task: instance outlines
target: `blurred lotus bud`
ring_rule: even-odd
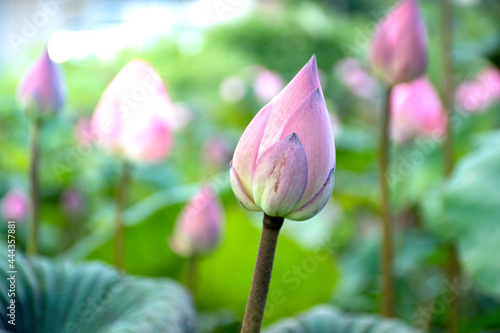
[[[1,208],[2,214],[5,219],[18,221],[26,219],[29,212],[30,206],[30,202],[27,193],[20,189],[15,188],[8,191],[3,198],[1,204]]]
[[[374,72],[390,85],[411,81],[425,73],[427,62],[427,34],[424,21],[420,13],[417,0],[401,0],[383,20],[379,24],[376,29],[372,39],[370,53],[370,61]]]
[[[209,252],[215,248],[219,243],[221,238],[224,219],[222,206],[218,198],[209,185],[204,185],[186,205],[177,220],[172,237],[169,242],[173,250],[178,254],[185,257],[195,256]]]
[[[253,84],[253,88],[256,96],[259,101],[263,103],[267,103],[283,89],[284,85],[283,79],[276,73],[272,71],[265,69],[260,69],[257,74],[254,80]]]
[[[85,202],[83,194],[78,190],[74,188],[70,188],[65,190],[62,194],[60,201],[61,207],[64,212],[67,216],[75,217],[79,216],[83,213],[84,207]]]
[[[489,67],[481,72],[476,79],[463,82],[457,89],[455,97],[456,102],[461,110],[468,112],[481,112],[485,111],[500,100],[500,71],[495,67]]]
[[[182,128],[186,126],[191,122],[192,118],[193,117],[192,112],[187,106],[182,103],[175,103],[174,106],[175,120],[173,125],[176,130]]]
[[[235,76],[229,76],[222,82],[219,88],[219,94],[221,98],[225,101],[229,103],[235,103],[241,100],[245,95],[247,91],[247,84],[242,78]]]
[[[440,135],[444,132],[446,124],[446,115],[437,92],[427,77],[421,77],[409,83],[403,83],[398,85],[393,88],[391,98],[391,110],[392,118],[391,131],[392,137],[395,141],[402,142],[409,140],[415,137],[429,137],[436,133]]]
[[[47,49],[45,49],[40,57],[30,70],[28,70],[18,87],[17,92],[17,97],[21,108],[25,113],[29,119],[34,120],[42,119],[52,115],[60,111],[64,103],[65,95],[63,78],[59,66],[50,59]]]
[[[203,159],[204,163],[213,168],[220,168],[227,165],[230,161],[232,152],[231,143],[223,136],[217,135],[209,138],[204,144],[202,150]]]
[[[377,89],[377,83],[375,79],[363,69],[362,64],[357,59],[351,58],[346,58],[337,62],[335,66],[335,70],[341,81],[348,89],[352,94],[358,97],[368,99],[372,98],[375,96]]]
[[[158,75],[148,63],[139,60],[135,60],[128,63],[117,75],[109,85],[103,94],[97,106],[91,121],[91,130],[98,143],[113,154],[135,162],[154,163],[161,161],[169,154],[172,144],[172,126],[174,114],[165,86]]]
[[[333,133],[322,90],[319,82],[315,56],[314,55],[289,84],[268,104],[261,109],[248,126],[241,137],[234,154],[230,174],[231,186],[239,202],[248,210],[263,211],[270,216],[279,216],[294,220],[305,220],[314,216],[324,207],[332,192],[334,180],[335,154]]]
[[[74,130],[74,136],[76,141],[81,144],[85,144],[93,140],[91,126],[91,119],[86,117],[82,117],[84,118],[79,119],[76,124]]]

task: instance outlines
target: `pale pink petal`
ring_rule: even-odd
[[[290,212],[297,204],[300,200],[307,184],[307,172],[308,168],[306,155],[304,150],[297,135],[292,134],[278,142],[267,150],[258,161],[256,167],[254,175],[253,192],[255,202],[267,215],[274,216],[284,216]]]
[[[307,203],[318,193],[330,174],[331,169],[335,167],[335,154],[333,133],[325,102],[321,92],[315,89],[309,96],[298,108],[292,116],[287,122],[283,130],[279,135],[283,138],[295,132],[300,139],[306,153],[308,166],[308,178],[307,187],[298,205],[301,206]]]
[[[314,89],[321,89],[319,81],[315,55],[309,61],[285,88],[282,92],[271,101],[272,107],[272,112],[269,117],[259,150],[258,159],[271,146],[281,139],[280,135],[287,121],[297,108],[310,94]]]
[[[284,217],[291,220],[299,221],[303,221],[309,219],[314,216],[320,211],[321,211],[328,201],[330,197],[333,190],[334,182],[334,169],[332,169],[329,176],[320,191],[307,203],[299,208],[293,210],[293,211]]]
[[[255,204],[247,195],[242,186],[238,175],[236,171],[233,167],[231,161],[230,174],[230,180],[231,186],[236,197],[239,203],[245,208],[252,211],[262,211],[262,209]]]
[[[257,155],[263,134],[272,108],[272,104],[268,104],[262,108],[252,120],[242,135],[238,143],[233,156],[233,167],[238,175],[242,186],[245,192],[250,199],[253,200],[252,184],[252,180],[256,162],[257,160]]]

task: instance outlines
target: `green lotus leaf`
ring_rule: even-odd
[[[11,269],[6,250],[0,254],[0,295],[0,332],[80,333],[171,332],[193,332],[196,322],[196,314],[191,297],[178,283],[166,278],[148,278],[123,275],[107,265],[96,262],[77,264],[65,262],[56,262],[43,258],[25,259],[18,251],[15,258],[15,290],[14,294],[8,292],[12,287],[9,280]],[[9,316],[11,299],[15,301],[15,316]],[[1,248],[7,248],[6,244],[0,243]]]
[[[265,328],[262,333],[418,333],[419,331],[406,325],[399,320],[386,319],[378,316],[370,315],[350,315],[344,314],[335,308],[329,305],[319,305],[293,318],[288,318],[281,320],[274,324]]]

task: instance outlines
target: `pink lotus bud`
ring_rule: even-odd
[[[493,104],[500,100],[500,71],[493,66],[482,71],[475,80],[463,82],[457,89],[455,98],[458,105],[462,110],[469,112],[480,112],[485,111]]]
[[[401,0],[398,4],[381,22],[377,27],[372,40],[370,54],[370,59],[371,65],[376,74],[381,76],[386,82],[392,85],[410,81],[420,76],[425,72],[427,64],[427,34],[424,21],[419,11],[417,0]]]
[[[268,102],[283,89],[284,85],[283,79],[277,73],[264,69],[259,71],[254,81],[253,86],[255,94],[259,101],[267,103]]]
[[[172,237],[169,242],[173,250],[178,254],[182,256],[188,257],[206,253],[214,249],[218,245],[221,238],[223,222],[224,218],[222,205],[210,186],[204,185],[197,193],[187,204],[177,220]]]
[[[357,59],[351,58],[346,58],[341,60],[335,65],[335,69],[341,81],[349,90],[354,95],[363,98],[369,99],[375,96],[377,88],[377,81],[365,71],[361,63]]]
[[[159,76],[149,64],[143,61],[136,60],[127,64],[116,76],[104,92],[94,113],[91,124],[92,133],[97,139],[99,144],[114,154],[136,162],[155,163],[166,157],[170,151],[172,143],[172,126],[174,114],[167,92]]]
[[[177,130],[186,127],[191,121],[193,117],[192,111],[187,106],[182,103],[175,103],[173,106],[174,113],[174,117],[173,128]]]
[[[85,201],[83,194],[78,190],[74,188],[69,188],[62,193],[60,204],[61,202],[61,207],[65,214],[69,216],[80,216],[83,212]]]
[[[44,118],[60,111],[63,105],[65,97],[64,85],[61,70],[50,58],[46,48],[34,65],[25,75],[18,87],[17,96],[20,106],[30,119],[35,119]]]
[[[205,163],[212,167],[219,168],[223,166],[227,166],[231,159],[232,150],[231,143],[223,136],[218,135],[209,138],[204,144],[202,149],[203,159]]]
[[[27,194],[23,191],[19,189],[12,189],[2,198],[1,208],[3,217],[9,220],[13,220],[17,221],[19,220],[23,220],[27,217],[30,207],[29,199]]]
[[[219,94],[221,98],[225,101],[229,103],[235,103],[240,101],[245,95],[247,91],[247,83],[241,78],[237,76],[229,76],[222,82],[219,88]]]
[[[315,215],[324,207],[332,192],[334,180],[335,154],[333,133],[318,76],[315,55],[296,76],[272,101],[262,108],[245,130],[236,148],[230,171],[231,186],[239,202],[249,210],[262,211],[271,216],[279,216],[298,221],[308,219]]]
[[[404,83],[394,86],[391,97],[391,108],[392,120],[391,133],[394,140],[400,142],[406,141],[417,136],[431,136],[436,133],[441,134],[444,132],[446,124],[446,115],[438,95],[436,91],[427,77],[421,77],[409,83]]]
[[[76,124],[74,130],[74,136],[76,140],[79,144],[86,144],[92,141],[93,141],[91,125],[91,121],[89,118],[85,117],[80,119],[79,119]]]

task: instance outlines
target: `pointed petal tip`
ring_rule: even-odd
[[[311,67],[315,76],[319,75],[318,74],[317,61],[316,55],[314,53],[313,55],[308,62],[308,63]]]
[[[286,139],[290,140],[293,145],[297,145],[302,150],[304,150],[304,148],[300,139],[296,133],[292,133],[285,138]]]
[[[296,134],[297,133],[292,133],[285,138],[289,139],[291,141],[300,143],[300,140]]]
[[[319,80],[318,70],[317,63],[316,54],[313,54],[313,55],[308,62],[307,65],[309,65],[309,67],[314,78],[314,80],[316,84],[316,89],[321,89],[321,84]]]

